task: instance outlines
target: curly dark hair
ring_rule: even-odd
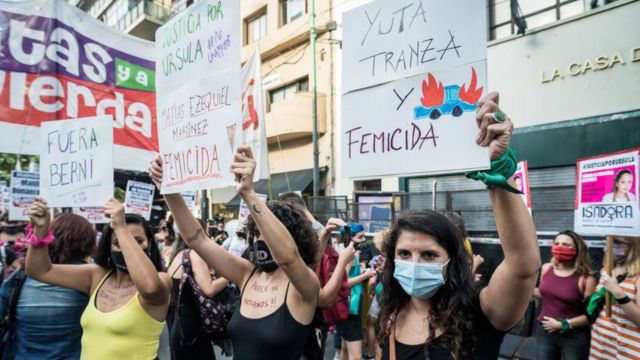
[[[425,340],[426,344],[432,343],[437,329],[444,331],[439,338],[445,347],[451,350],[452,358],[461,359],[471,358],[472,351],[475,346],[475,340],[472,332],[474,315],[478,306],[478,290],[474,283],[474,278],[467,260],[467,255],[460,232],[456,226],[442,214],[428,210],[414,210],[403,213],[393,225],[387,239],[387,245],[384,250],[386,258],[382,276],[383,289],[381,302],[380,327],[378,338],[380,344],[387,344],[392,320],[401,309],[407,306],[411,296],[405,292],[399,283],[394,277],[395,266],[394,262],[397,243],[399,238],[403,232],[410,232],[426,234],[434,237],[439,245],[445,249],[450,258],[447,268],[447,276],[444,284],[430,300],[430,312],[428,316],[429,326],[429,337]],[[424,347],[428,359],[428,348]]]
[[[317,235],[313,228],[312,224],[304,214],[304,210],[300,206],[282,201],[274,200],[268,202],[267,206],[275,216],[287,229],[293,238],[302,259],[306,265],[313,268],[315,266],[318,242]],[[259,238],[260,234],[257,225],[250,215],[246,225],[249,247],[251,248],[255,239]]]
[[[158,246],[153,236],[149,223],[142,217],[136,214],[126,214],[125,218],[127,225],[139,225],[143,228],[148,242],[149,256],[157,271],[161,272],[165,271],[162,262],[161,255],[159,251]],[[112,263],[111,258],[111,239],[114,232],[110,225],[106,224],[100,241],[98,247],[96,255],[94,259],[96,264],[110,270],[115,268],[115,264]]]
[[[61,214],[55,218],[52,224],[53,234],[55,239],[49,246],[49,252],[52,263],[57,264],[68,264],[76,260],[81,260],[89,256],[92,256],[96,248],[96,233],[91,223],[81,216],[74,214]]]

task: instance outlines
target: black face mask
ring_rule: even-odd
[[[253,244],[254,257],[254,261],[257,267],[262,271],[269,273],[275,271],[278,267],[277,263],[274,260],[266,243],[262,240],[256,240]]]
[[[117,270],[127,274],[129,273],[124,257],[123,253],[120,251],[111,251],[111,260],[115,266]],[[144,250],[145,254],[150,258],[150,253],[146,250]]]
[[[5,233],[9,235],[14,235],[20,233],[24,233],[25,229],[24,231],[25,226],[23,225],[17,225],[13,226],[0,226],[0,233]]]

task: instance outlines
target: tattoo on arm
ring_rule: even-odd
[[[254,204],[253,207],[253,209],[256,213],[257,214],[261,216],[262,216],[262,213],[259,206],[257,205],[259,204]]]
[[[203,230],[201,229],[203,228],[199,228],[195,233],[190,236],[184,238],[185,242],[189,243],[198,239],[201,235],[203,236],[205,235]]]

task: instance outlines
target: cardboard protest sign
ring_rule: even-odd
[[[29,218],[26,214],[27,209],[32,205],[39,193],[39,174],[30,172],[12,171],[10,187],[11,187],[11,202],[9,208],[9,220],[14,221],[28,221]]]
[[[86,219],[90,222],[96,224],[104,224],[109,222],[110,220],[109,218],[105,217],[104,212],[104,207],[75,207],[72,209],[73,213],[78,215]]]
[[[638,182],[640,164],[639,160],[640,148],[590,158],[578,160],[576,166],[577,170],[575,210],[574,223],[575,231],[582,234],[599,235],[640,236],[640,188]]]
[[[186,204],[190,211],[194,211],[196,208],[196,192],[190,191],[186,191],[181,194]]]
[[[484,3],[470,0],[437,1],[387,1],[377,0],[344,14],[344,53],[342,126],[341,131],[342,175],[351,178],[367,178],[385,176],[452,173],[490,168],[489,150],[474,143],[478,131],[474,115],[480,98],[487,93],[486,54],[486,12]]]
[[[143,217],[148,221],[150,219],[151,209],[153,202],[155,190],[155,186],[152,184],[144,183],[131,180],[127,182],[125,200],[125,212],[130,213],[137,214]]]
[[[0,1],[0,133],[5,135],[0,143],[0,152],[39,155],[41,145],[39,131],[41,122],[62,119],[88,118],[113,114],[115,167],[130,170],[145,171],[158,149],[156,118],[154,43],[124,33],[65,1],[22,0],[18,1]]]
[[[343,93],[440,69],[478,62],[486,59],[486,5],[483,1],[467,0],[433,1],[411,0],[401,0],[391,1],[377,0],[344,13],[343,50]]]
[[[201,1],[191,6],[156,31],[157,65],[156,69],[159,137],[160,153],[164,166],[162,193],[175,193],[195,190],[217,188],[233,185],[233,175],[229,170],[235,149],[240,139],[241,103],[240,76],[240,3],[235,0]]]
[[[114,192],[113,143],[113,119],[109,116],[86,119],[50,121],[41,123],[41,142],[43,146],[40,158],[41,193],[51,207],[70,207],[103,206],[112,196]]]
[[[531,203],[528,173],[528,169],[527,160],[522,161],[518,162],[516,171],[513,176],[515,184],[515,188],[522,192],[521,197],[529,212],[531,212]]]
[[[246,221],[250,214],[250,211],[247,205],[242,198],[240,204],[239,208],[238,223],[240,225],[244,225]],[[268,198],[266,194],[255,194],[263,201],[261,202],[266,203]]]

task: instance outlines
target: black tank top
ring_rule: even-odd
[[[286,290],[284,303],[274,312],[264,317],[257,319],[248,318],[243,316],[240,311],[241,306],[238,306],[228,324],[228,334],[233,344],[234,360],[281,360],[299,360],[309,331],[313,324],[303,325],[293,318],[287,306],[286,301],[290,282],[288,282]],[[242,304],[242,300],[246,286],[255,272],[255,269],[242,288],[240,303]]]

